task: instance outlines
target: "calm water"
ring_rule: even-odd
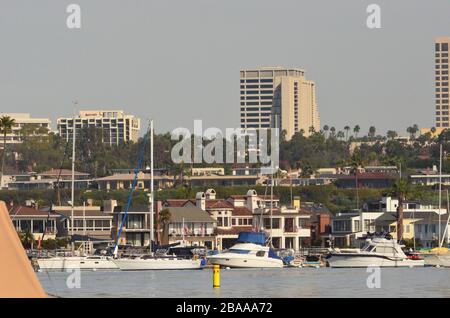
[[[370,274],[365,269],[297,268],[289,269],[243,269],[221,270],[221,288],[217,290],[212,289],[212,269],[208,269],[193,271],[146,271],[132,272],[110,271],[97,272],[85,271],[81,272],[80,288],[67,288],[66,281],[71,273],[53,272],[46,272],[38,273],[39,278],[46,291],[51,294],[63,297],[240,297],[450,297],[450,269],[438,268],[387,268],[381,270],[381,288],[368,289],[366,282]]]

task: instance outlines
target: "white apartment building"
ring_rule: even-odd
[[[315,131],[320,131],[320,119],[316,101],[315,88],[315,83],[305,79],[304,71],[299,69],[290,69],[279,67],[265,67],[257,69],[240,70],[240,114],[241,128],[246,128],[261,129],[275,127],[286,131],[286,139],[290,139],[296,132],[302,131],[307,137],[310,133],[310,127],[314,127]]]
[[[67,140],[71,139],[73,132],[74,124],[77,130],[93,127],[101,129],[102,133],[103,142],[112,145],[117,145],[121,143],[131,141],[135,142],[138,140],[140,128],[140,119],[135,117],[134,115],[127,115],[121,110],[83,110],[85,111],[80,111],[78,116],[74,118],[70,117],[64,118],[59,118],[57,121],[57,129],[61,137]]]
[[[22,129],[27,126],[27,125],[36,129],[33,133],[34,136],[47,135],[51,128],[51,120],[48,118],[34,118],[28,113],[0,113],[0,117],[8,116],[15,120],[15,124],[12,129],[12,132],[6,135],[6,144],[17,144],[23,142],[24,136]],[[3,135],[0,135],[0,147],[2,147],[4,138]],[[44,128],[40,133],[39,128]]]

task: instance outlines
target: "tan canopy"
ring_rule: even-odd
[[[35,274],[10,218],[8,211],[4,202],[0,200],[0,297],[19,298],[34,298],[47,296]]]

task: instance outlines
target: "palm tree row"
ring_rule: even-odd
[[[349,135],[351,127],[347,125],[344,128],[345,133],[342,131],[338,131],[336,134],[336,128],[328,125],[324,125],[322,132],[326,138],[330,137],[334,137],[340,139],[344,139],[348,141],[350,137]],[[417,124],[407,127],[406,132],[409,133],[411,139],[416,139],[419,129]],[[370,126],[367,136],[370,139],[376,139],[376,126]],[[392,140],[399,136],[395,130],[388,130],[386,133],[386,138]],[[360,125],[355,125],[353,128],[353,138],[358,140],[358,135],[361,129]],[[436,131],[436,128],[432,127],[430,131],[433,135]]]

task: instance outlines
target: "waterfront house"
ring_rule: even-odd
[[[358,240],[368,232],[375,232],[376,229],[375,220],[385,212],[372,212],[356,210],[339,211],[332,219],[331,234],[332,245],[337,247],[356,246],[360,244]]]
[[[59,216],[53,212],[40,210],[36,207],[31,205],[27,206],[18,205],[9,206],[9,215],[17,232],[27,233],[31,233],[36,240],[40,240],[44,235],[44,240],[51,239],[55,239],[57,232],[57,220]]]
[[[210,249],[214,249],[215,239],[215,234],[214,232],[216,224],[216,220],[211,217],[207,212],[195,206],[188,207],[169,207],[165,208],[169,212],[170,218],[167,234],[167,242],[162,243],[183,243],[189,246],[205,246]]]
[[[414,223],[414,230],[416,243],[425,248],[429,248],[438,246],[439,234],[439,216],[435,215],[431,217],[427,217]],[[449,218],[448,214],[444,215],[441,215],[440,221],[441,235],[441,240],[444,235],[444,244],[450,247],[450,232],[448,227],[446,231],[447,222]]]
[[[437,246],[437,243],[439,235],[439,216],[437,213],[426,211],[412,211],[408,212],[403,212],[403,240],[415,240],[417,244],[419,244],[425,247]],[[376,231],[389,231],[393,237],[397,239],[397,217],[396,213],[385,213],[376,220]],[[445,224],[448,218],[448,214],[441,214],[441,237],[445,232]]]
[[[353,174],[344,175],[337,175],[336,186],[340,188],[355,188],[356,186],[359,188],[386,188],[390,187],[394,183],[398,176],[389,173],[375,172],[357,172],[357,175]]]
[[[76,236],[80,240],[102,242],[111,242],[112,214],[102,211],[100,206],[93,206],[89,203],[85,206],[75,206],[73,213],[73,229],[71,218],[72,214],[72,210],[70,206],[53,206],[52,210],[59,216],[57,224],[58,236],[61,237]]]
[[[272,242],[275,247],[299,249],[310,244],[311,229],[310,227],[311,213],[300,208],[300,203],[298,200],[298,206],[291,208],[280,205],[280,200],[276,195],[272,198],[268,195],[258,195],[255,190],[249,190],[246,195],[232,195],[226,199],[217,199],[215,189],[209,189],[205,192],[198,192],[195,199],[167,200],[162,203],[162,207],[196,207],[207,212],[216,221],[215,232],[215,242],[214,246],[219,250],[229,248],[235,243],[239,233],[245,231],[251,231],[262,230],[272,234]],[[272,219],[270,213],[270,207],[272,204]]]
[[[125,245],[139,247],[149,246],[150,242],[150,210],[148,205],[134,205],[132,204],[129,209],[124,223],[119,241],[119,245]],[[118,206],[114,199],[112,204],[106,204],[112,208],[113,220],[112,218],[113,225],[111,233],[113,240],[115,241],[117,237],[122,221],[125,215],[125,206]]]

